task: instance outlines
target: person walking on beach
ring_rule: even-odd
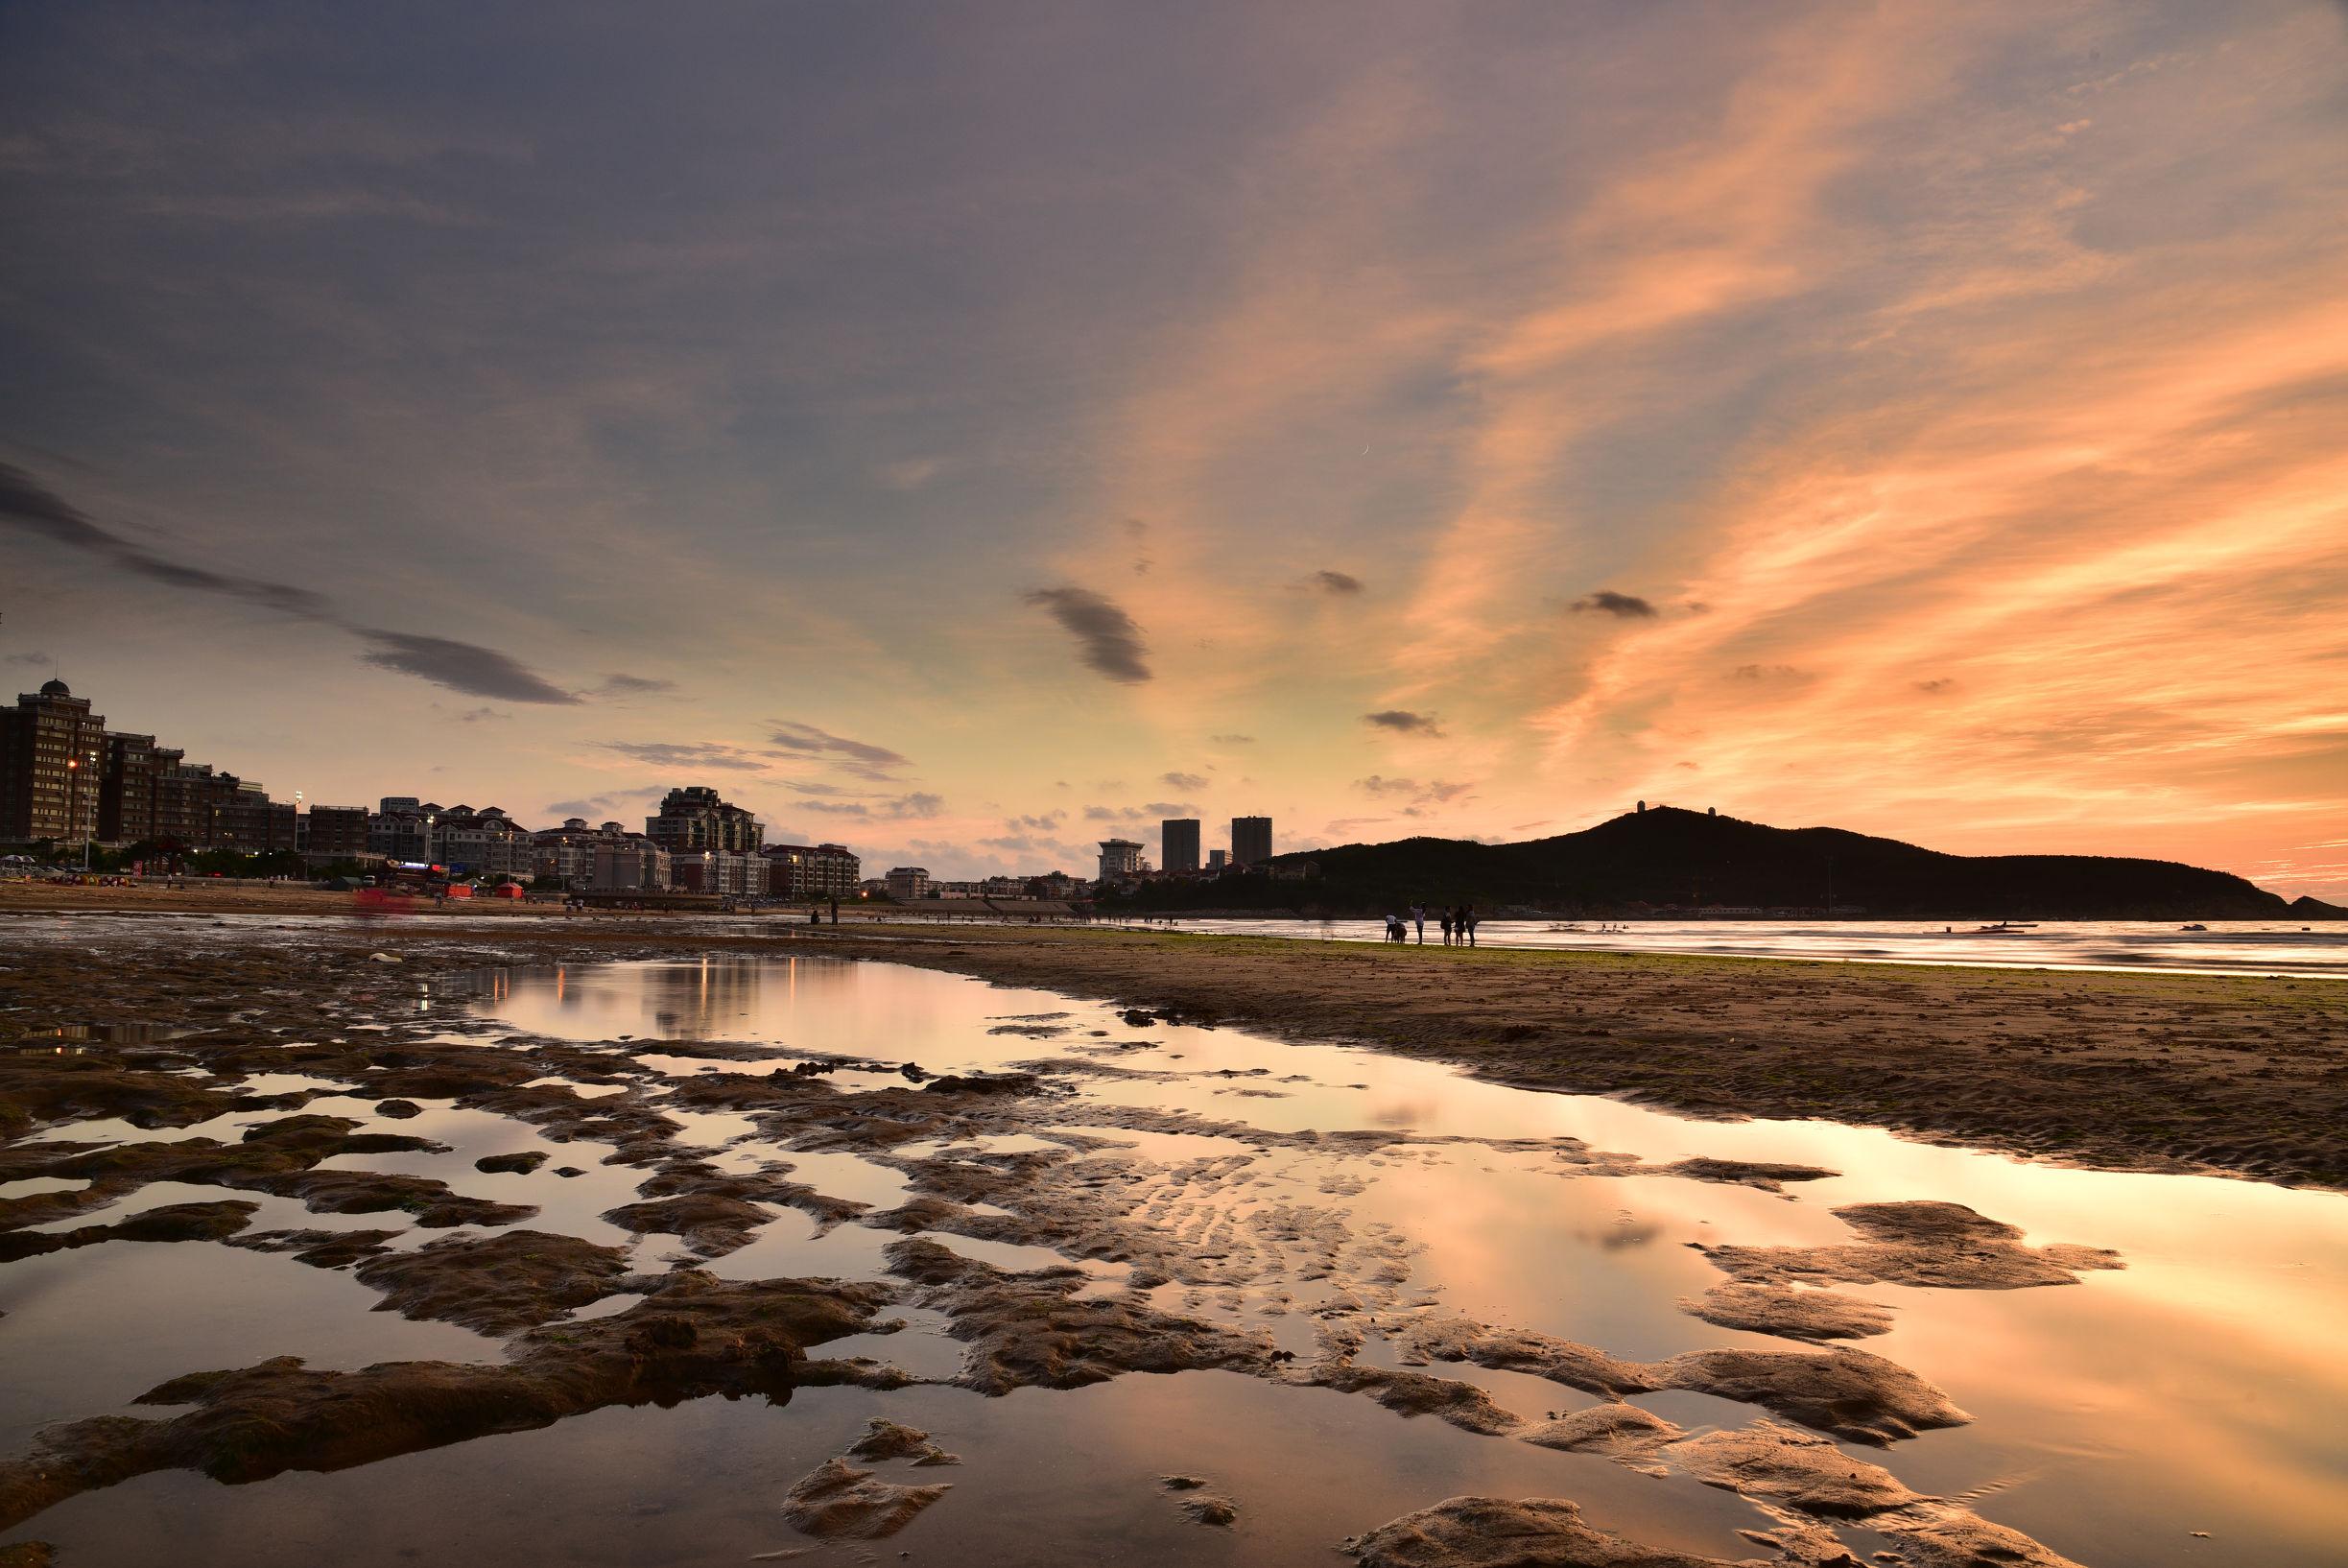
[[[1471,906],[1462,906],[1459,914],[1459,923],[1464,943],[1474,947],[1478,917]]]
[[[1422,903],[1412,904],[1410,913],[1416,931],[1416,942],[1423,945],[1427,915],[1426,906]]]
[[[1454,921],[1452,913],[1446,909],[1439,912],[1438,917],[1443,945],[1451,945],[1453,941]]]

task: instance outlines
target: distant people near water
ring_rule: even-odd
[[[1458,916],[1459,924],[1465,943],[1471,946],[1475,945],[1476,930],[1480,919],[1471,906],[1462,906]]]
[[[1404,940],[1405,922],[1400,915],[1390,914],[1385,917],[1386,931],[1386,940],[1389,942],[1398,942]]]
[[[1410,912],[1411,920],[1415,926],[1417,942],[1423,945],[1427,915],[1426,906],[1421,902],[1412,905]]]
[[[1452,912],[1446,909],[1439,912],[1438,918],[1443,943],[1451,946],[1454,937],[1454,920]]]

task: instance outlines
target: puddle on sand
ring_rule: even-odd
[[[2328,1564],[2348,1523],[2348,1462],[2334,1416],[2348,1382],[2330,1346],[2348,1277],[2348,1200],[2218,1179],[2064,1171],[1822,1123],[1699,1123],[1605,1100],[1530,1093],[1377,1054],[1158,1021],[1137,1030],[1105,1006],[875,962],[724,956],[695,963],[500,971],[482,987],[471,1017],[529,1040],[675,1042],[592,1108],[658,1113],[721,1175],[780,1179],[879,1209],[953,1187],[956,1206],[925,1239],[1008,1270],[1075,1264],[1082,1302],[1136,1300],[1271,1339],[1309,1367],[1326,1326],[1362,1331],[1356,1366],[1469,1383],[1516,1418],[1589,1409],[1599,1398],[1526,1373],[1426,1361],[1408,1346],[1411,1327],[1452,1317],[1562,1338],[1642,1363],[1719,1346],[1810,1354],[1809,1344],[1705,1323],[1678,1308],[1728,1277],[1694,1244],[1814,1247],[1857,1241],[1835,1206],[1939,1199],[2022,1227],[2027,1241],[2119,1248],[2127,1267],[2045,1289],[1976,1291],[1838,1283],[1837,1295],[1889,1309],[1889,1332],[1855,1343],[1932,1382],[1977,1419],[1882,1449],[1845,1447],[1921,1491],[1953,1497],[2087,1565],[2261,1564]],[[1738,1495],[1386,1410],[1364,1396],[1211,1371],[982,1398],[959,1390],[801,1389],[783,1410],[753,1401],[596,1412],[532,1432],[233,1489],[170,1471],[65,1502],[0,1539],[54,1539],[73,1562],[144,1561],[164,1537],[189,1564],[479,1556],[719,1563],[811,1544],[778,1521],[780,1494],[875,1415],[928,1429],[963,1465],[888,1479],[952,1482],[954,1490],[874,1551],[961,1561],[1316,1561],[1335,1541],[1456,1493],[1575,1498],[1594,1522],[1649,1543],[1734,1558],[1761,1551],[1734,1532],[1770,1523]],[[95,1414],[163,1377],[292,1350],[324,1359],[467,1351],[380,1349],[410,1330],[491,1349],[471,1332],[363,1310],[378,1299],[347,1275],[210,1245],[112,1244],[0,1266],[0,1293],[37,1277],[49,1290],[104,1289],[110,1305],[82,1336],[53,1314],[40,1342],[63,1390],[85,1366],[96,1403],[53,1390],[19,1415]],[[650,1166],[613,1163],[620,1146],[437,1100],[405,1121],[375,1117],[370,1101],[330,1096],[308,1106],[449,1150],[336,1156],[327,1167],[433,1177],[468,1196],[540,1207],[524,1224],[615,1246],[629,1238],[599,1215],[634,1199]],[[834,1055],[889,1069],[826,1074],[822,1094],[904,1091],[901,1063],[934,1074],[1035,1070],[1055,1093],[958,1097],[954,1126],[904,1143],[795,1150],[829,1128],[749,1111],[678,1109],[678,1085]],[[745,1245],[710,1257],[663,1233],[632,1248],[636,1268],[683,1257],[722,1278],[886,1277],[884,1249],[904,1234],[772,1204]],[[968,1351],[937,1311],[910,1303],[882,1310],[909,1326],[816,1347],[947,1378]],[[1837,1174],[1773,1190],[1618,1169],[1697,1157],[1813,1165]],[[1752,1427],[1756,1405],[1672,1390],[1634,1402],[1693,1432]],[[1154,1480],[1174,1471],[1204,1476],[1241,1509],[1227,1533],[1183,1519]],[[159,1332],[183,1287],[236,1329],[214,1340]],[[254,1225],[403,1226],[406,1216],[320,1217],[274,1199]],[[192,1135],[86,1123],[47,1136],[133,1140]],[[116,1208],[133,1211],[220,1190],[149,1187]],[[479,1156],[545,1153],[535,1172],[480,1174]],[[1052,1037],[993,1032],[1020,1015],[1051,1014]],[[20,1318],[1,1294],[0,1348],[18,1352]],[[1838,1532],[1863,1560],[1886,1538],[1853,1525]],[[603,1295],[571,1320],[629,1310],[632,1297]],[[346,1343],[328,1320],[357,1315],[368,1332]],[[391,1245],[410,1248],[453,1232],[413,1229]],[[254,1118],[206,1127],[231,1140]]]
[[[42,1516],[46,1538],[73,1544],[71,1562],[130,1568],[169,1538],[176,1560],[297,1568],[327,1560],[356,1568],[399,1568],[419,1560],[734,1568],[763,1553],[807,1550],[809,1563],[892,1561],[1014,1568],[1042,1563],[1115,1562],[1139,1568],[1214,1562],[1267,1568],[1343,1560],[1329,1548],[1363,1526],[1364,1509],[1392,1512],[1464,1492],[1574,1495],[1593,1523],[1625,1532],[1643,1528],[1656,1543],[1735,1558],[1753,1553],[1733,1532],[1767,1523],[1739,1498],[1679,1479],[1658,1482],[1599,1460],[1485,1439],[1424,1418],[1406,1425],[1369,1402],[1321,1390],[1281,1388],[1229,1373],[1134,1375],[1069,1392],[1024,1390],[995,1400],[950,1389],[799,1389],[786,1407],[706,1399],[669,1409],[605,1410],[534,1432],[502,1436],[330,1474],[289,1474],[258,1485],[223,1487],[184,1472],[164,1472],[69,1501]],[[795,1480],[847,1445],[873,1415],[917,1427],[962,1462],[936,1468],[878,1467],[890,1483],[947,1483],[953,1489],[895,1536],[821,1546],[781,1522],[778,1500]],[[1203,1478],[1241,1510],[1227,1532],[1189,1521],[1158,1481],[1177,1472]]]
[[[219,1246],[112,1241],[8,1263],[0,1274],[0,1452],[19,1453],[35,1431],[53,1422],[107,1414],[146,1414],[128,1403],[150,1389],[186,1372],[247,1366],[274,1355],[297,1355],[316,1366],[349,1368],[394,1359],[494,1360],[502,1353],[498,1342],[458,1326],[373,1311],[381,1298],[345,1273],[308,1268],[288,1257]],[[252,1229],[296,1226],[330,1230],[364,1228],[370,1216],[314,1216],[292,1200],[207,1186],[159,1181],[121,1203],[77,1218],[72,1224],[102,1223],[167,1204],[240,1200],[257,1203]]]

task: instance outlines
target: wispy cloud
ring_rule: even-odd
[[[623,673],[609,674],[590,695],[605,698],[624,699],[629,697],[672,694],[678,689],[676,681],[664,678],[639,677]]]
[[[728,771],[756,772],[768,766],[763,759],[734,747],[713,743],[605,742],[595,743],[601,747],[643,763],[677,770],[716,769]]]
[[[850,772],[871,778],[885,777],[912,765],[909,758],[891,748],[833,734],[811,725],[791,721],[774,721],[770,739],[779,752],[828,759]]]

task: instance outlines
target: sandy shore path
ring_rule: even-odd
[[[433,968],[691,955],[709,950],[796,951],[876,958],[1227,1022],[1292,1037],[1341,1041],[1458,1063],[1481,1076],[1528,1087],[1615,1095],[1703,1115],[1824,1118],[2112,1169],[2213,1171],[2283,1183],[2348,1187],[2348,987],[2321,981],[2013,971],[1290,941],[1114,930],[862,923],[814,929],[774,916],[745,923],[606,916],[561,921],[434,917],[300,927],[273,937],[266,960],[218,927],[162,975],[142,962],[137,985],[107,985],[58,932],[124,923],[48,920],[0,899],[0,949],[14,952],[0,979],[0,1030],[19,1033],[75,1023],[168,1023],[178,1007],[228,997],[295,948],[305,979],[363,974],[368,952],[408,950]],[[289,893],[272,911],[338,912]]]

